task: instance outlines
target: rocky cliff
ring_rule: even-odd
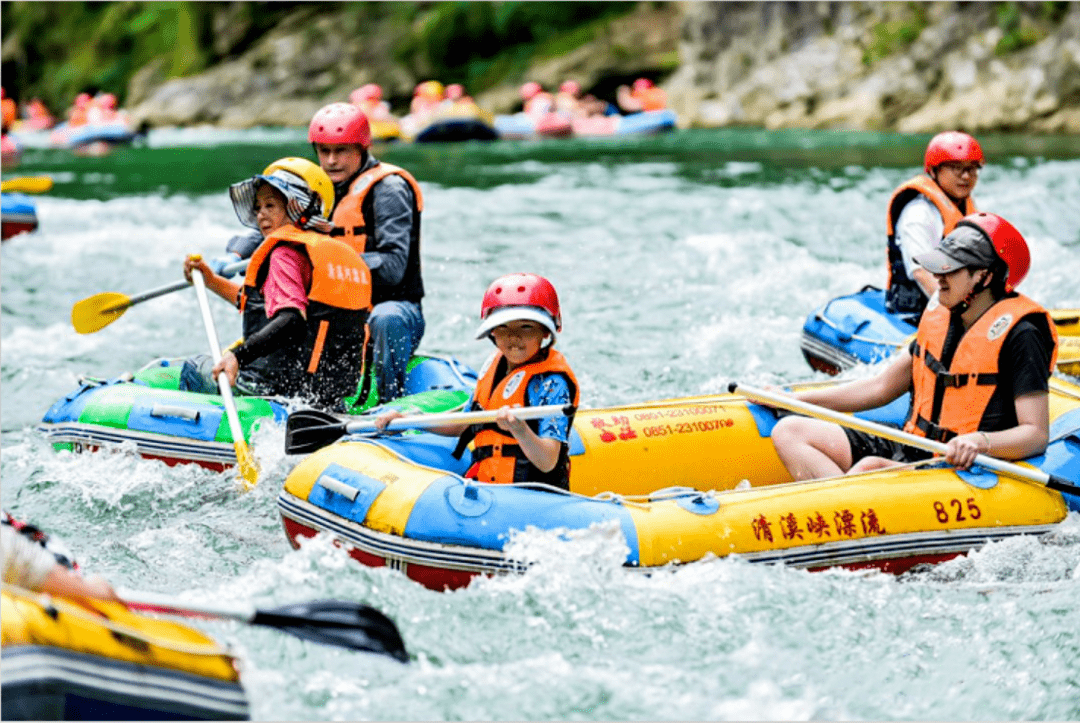
[[[684,126],[746,126],[891,130],[927,133],[945,128],[1080,133],[1080,3],[744,2],[641,3],[633,13],[583,35],[581,45],[555,57],[535,59],[525,76],[550,86],[572,77],[602,97],[612,97],[615,85],[642,74],[660,79]],[[419,78],[393,61],[387,28],[353,26],[344,14],[307,12],[302,3],[298,12],[266,35],[248,52],[195,77],[167,81],[153,64],[139,71],[128,90],[134,119],[156,125],[218,124],[223,126],[304,125],[321,104],[346,98],[350,90],[366,82],[381,82],[389,95],[405,98]],[[477,95],[479,103],[495,112],[510,112],[518,106],[518,77]]]

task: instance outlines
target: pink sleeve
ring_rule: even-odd
[[[262,288],[267,318],[272,318],[281,308],[294,308],[300,311],[305,317],[308,304],[307,292],[310,287],[312,274],[312,266],[306,255],[295,247],[283,244],[276,247],[271,253],[268,273]]]

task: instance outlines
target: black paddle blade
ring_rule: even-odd
[[[309,454],[326,446],[347,434],[346,423],[328,413],[309,409],[290,412],[286,422],[285,445],[285,454]]]
[[[252,624],[273,627],[303,639],[328,645],[385,655],[402,662],[408,662],[408,656],[402,637],[394,622],[377,609],[363,604],[337,600],[322,600],[288,605],[270,610],[258,611],[251,620]]]

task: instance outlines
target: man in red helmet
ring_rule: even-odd
[[[309,124],[309,137],[321,167],[333,181],[336,203],[329,217],[333,225],[330,236],[346,242],[361,255],[372,273],[372,311],[369,319],[371,354],[380,404],[404,395],[407,364],[423,337],[425,326],[421,303],[424,293],[421,270],[420,234],[423,197],[418,183],[407,170],[380,161],[369,152],[372,136],[368,117],[352,103],[332,103],[319,110]],[[224,265],[250,256],[263,239],[256,234],[235,236],[227,246],[228,255],[211,262],[210,267],[219,274]]]
[[[424,292],[421,270],[420,234],[423,197],[418,183],[407,170],[380,161],[370,153],[371,133],[368,119],[360,109],[350,103],[333,103],[319,110],[309,124],[309,137],[322,167],[334,183],[337,202],[331,216],[334,227],[330,235],[351,245],[360,254],[372,272],[373,282],[372,302],[374,306],[368,323],[371,331],[372,357],[380,402],[386,402],[404,395],[407,363],[421,341],[425,328],[421,302]]]
[[[971,195],[984,161],[982,149],[974,138],[966,133],[950,131],[937,134],[931,139],[924,156],[924,174],[920,174],[900,185],[893,193],[888,204],[887,221],[888,249],[888,281],[886,295],[886,308],[892,313],[911,315],[916,321],[926,306],[927,300],[937,288],[934,276],[916,263],[915,257],[935,249],[942,238],[950,232],[963,217],[976,211],[975,201]]]
[[[460,437],[454,456],[461,457],[469,443],[473,443],[472,464],[465,476],[491,483],[542,482],[561,489],[569,489],[569,439],[572,417],[561,416],[529,421],[518,419],[514,414],[514,408],[523,406],[578,405],[580,394],[576,378],[564,356],[554,348],[556,334],[561,331],[561,311],[556,291],[548,280],[535,274],[517,273],[497,278],[488,288],[482,301],[481,324],[476,333],[476,339],[490,338],[497,350],[482,367],[476,388],[465,408],[470,411],[497,410],[496,422],[479,425],[451,425],[430,430],[440,434]],[[381,429],[402,413],[395,410],[380,415],[375,424]]]
[[[946,461],[960,468],[969,468],[978,453],[1011,460],[1040,454],[1047,446],[1049,425],[1048,382],[1056,361],[1057,333],[1048,311],[1014,290],[1026,275],[1031,260],[1025,240],[1011,224],[995,214],[980,212],[962,218],[936,249],[918,256],[918,263],[936,278],[937,290],[922,316],[914,342],[876,376],[833,387],[801,391],[795,398],[846,413],[881,407],[910,391],[913,399],[904,431],[947,444]],[[781,461],[795,479],[810,479],[871,470],[928,458],[929,452],[829,422],[790,415],[778,421],[771,435]]]

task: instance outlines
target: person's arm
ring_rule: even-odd
[[[450,424],[425,428],[426,431],[444,436],[459,437],[471,426],[465,422],[459,424]],[[391,409],[378,414],[374,420],[377,430],[381,433],[385,433],[387,425],[393,420],[406,416],[406,412],[399,409]],[[472,394],[461,409],[468,411],[473,411],[473,396]]]
[[[5,583],[59,596],[89,597],[117,601],[116,593],[107,581],[99,577],[86,578],[58,563],[52,553],[28,539],[8,525],[4,525],[1,530],[4,565],[3,579]]]
[[[920,287],[928,298],[939,289],[933,275],[914,262],[915,258],[932,250],[938,246],[943,235],[944,225],[940,213],[927,198],[920,195],[906,204],[898,217],[895,230],[903,261],[907,273]]]
[[[857,412],[884,406],[909,391],[912,381],[912,358],[910,350],[906,349],[896,355],[881,372],[873,377],[853,381],[835,387],[831,386],[808,389],[798,392],[794,396],[801,401],[831,409],[840,412]]]
[[[979,453],[1007,459],[1020,459],[1044,452],[1049,440],[1049,388],[1051,341],[1047,336],[1048,331],[1026,319],[1020,321],[1010,332],[999,354],[999,372],[1012,380],[1016,426],[1001,430],[960,435],[949,442],[946,459],[960,468],[967,468]]]
[[[262,288],[266,314],[270,320],[268,324],[252,335],[234,350],[224,352],[221,359],[213,368],[214,379],[223,370],[228,376],[230,383],[234,384],[241,368],[273,351],[302,343],[307,332],[306,321],[306,311],[308,303],[307,291],[311,281],[311,265],[306,255],[292,246],[278,246],[271,252],[268,272]]]
[[[563,443],[555,439],[539,437],[525,421],[518,419],[514,414],[514,407],[502,407],[497,412],[496,423],[499,427],[513,435],[524,453],[531,463],[543,472],[550,472],[557,464]]]
[[[362,257],[371,271],[374,284],[386,287],[398,286],[404,277],[410,250],[413,219],[413,193],[407,181],[399,176],[391,175],[378,182],[373,189],[373,211],[375,219],[375,243],[373,251],[363,253]]]
[[[1049,394],[1045,392],[1036,392],[1015,398],[1015,407],[1018,425],[1009,429],[991,432],[976,432],[957,436],[948,442],[945,460],[962,469],[970,467],[979,453],[1007,460],[1017,460],[1045,452],[1049,437]]]
[[[569,438],[569,420],[565,417],[553,417],[539,420],[537,433],[523,420],[517,419],[512,408],[503,407],[499,410],[496,422],[500,428],[512,434],[531,463],[543,472],[550,472],[557,465],[563,446]],[[549,373],[530,380],[527,396],[530,406],[558,405],[563,406],[571,403],[570,389],[566,379],[561,373]]]
[[[187,257],[184,264],[184,278],[190,283],[192,279],[191,275],[194,270],[201,272],[205,282],[206,288],[235,306],[240,292],[241,286],[218,275],[212,269],[202,258],[198,253]]]

